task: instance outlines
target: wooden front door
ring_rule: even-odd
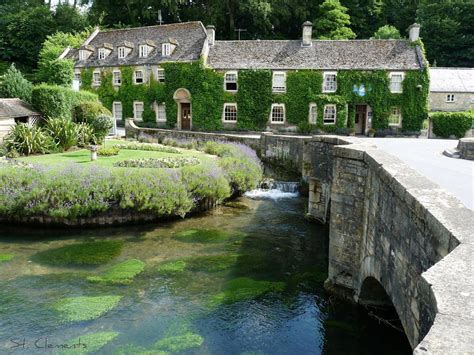
[[[358,134],[365,134],[366,123],[367,113],[367,105],[356,105],[355,124],[355,133]]]
[[[184,130],[190,130],[191,128],[191,107],[190,103],[181,103],[181,129]]]

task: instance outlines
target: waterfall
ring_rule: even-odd
[[[272,181],[263,181],[259,188],[245,193],[245,196],[252,199],[271,199],[276,200],[288,198],[294,198],[299,196],[300,182]]]

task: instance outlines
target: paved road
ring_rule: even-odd
[[[447,190],[452,194],[462,201],[465,206],[474,210],[474,162],[460,159],[455,159],[446,157],[441,153],[446,149],[454,149],[457,145],[458,141],[454,140],[424,139],[406,139],[398,138],[394,139],[386,138],[374,138],[369,140],[374,142],[378,147],[399,158],[412,168]]]

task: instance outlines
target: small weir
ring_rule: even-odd
[[[276,181],[264,181],[258,189],[247,192],[245,196],[252,199],[269,199],[276,200],[290,198],[294,198],[298,197],[301,186],[300,182]]]

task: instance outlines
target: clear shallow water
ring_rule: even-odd
[[[14,354],[53,353],[34,346],[35,339],[47,337],[50,344],[70,343],[71,339],[98,332],[118,332],[117,336],[97,352],[101,354],[137,354],[145,350],[158,353],[154,344],[169,337],[196,334],[203,345],[186,349],[180,353],[194,354],[406,354],[411,352],[404,335],[369,318],[364,310],[335,299],[325,292],[323,287],[327,266],[327,229],[307,222],[303,218],[306,200],[302,198],[276,200],[243,198],[211,212],[191,218],[158,225],[79,231],[7,228],[3,225],[0,230],[0,254],[15,254],[11,261],[0,263],[0,353],[12,353],[12,339],[22,343],[24,337],[30,349],[16,348]],[[121,240],[125,243],[120,255],[107,265],[96,267],[52,267],[39,264],[30,260],[38,252],[89,241]],[[64,324],[52,304],[66,297],[116,295],[123,297],[117,306],[98,319]],[[97,284],[87,281],[86,277],[98,274],[108,266],[133,258],[146,262],[146,269],[127,286]],[[165,273],[159,271],[159,265],[167,261],[186,260],[210,255],[229,256],[231,261],[218,271],[198,265],[181,272]],[[248,296],[238,300],[229,299],[235,280],[272,281],[278,290]],[[225,238],[205,240],[176,238],[178,234],[191,229],[203,229],[224,232]],[[66,354],[79,353],[70,349]]]

